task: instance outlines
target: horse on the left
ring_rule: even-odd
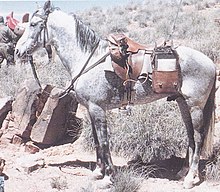
[[[13,65],[17,62],[15,62],[16,57],[14,57],[14,55],[15,47],[17,43],[22,41],[22,39],[26,39],[23,37],[26,27],[28,26],[29,18],[29,13],[24,14],[21,22],[14,18],[13,16],[13,12],[12,12],[6,17],[6,21],[4,21],[4,17],[2,16],[0,16],[0,67],[4,60],[6,60],[6,62],[7,66],[12,65]],[[52,51],[51,46],[47,46],[45,47],[48,55],[49,61],[52,57]]]

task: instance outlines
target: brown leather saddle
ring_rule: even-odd
[[[146,46],[135,42],[123,34],[110,34],[107,39],[109,43],[110,54],[112,61],[112,65],[116,74],[127,84],[129,81],[129,89],[127,94],[129,94],[128,101],[131,99],[132,81],[136,81],[141,74],[143,66],[144,60],[146,54],[150,54],[152,61],[149,62],[149,66],[150,64],[153,72],[151,76],[152,78],[152,88],[154,92],[159,93],[176,93],[179,89],[181,80],[180,79],[180,71],[178,59],[178,55],[170,43],[164,40],[160,40],[155,46]],[[147,76],[150,74],[146,74]]]
[[[112,59],[112,65],[116,74],[122,79],[124,80],[131,79],[136,80],[140,74],[142,69],[145,52],[145,51],[147,47],[143,45],[137,43],[132,40],[123,34],[110,34],[107,39],[109,43],[110,54]]]

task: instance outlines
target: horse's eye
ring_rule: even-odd
[[[35,25],[36,27],[36,23],[32,22],[31,21],[30,26],[34,27]]]
[[[46,25],[43,23],[41,23],[40,26],[42,28]]]

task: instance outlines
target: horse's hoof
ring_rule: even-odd
[[[94,180],[99,180],[104,178],[103,174],[101,173],[101,169],[100,168],[96,168],[92,173],[92,178],[93,176]]]
[[[105,176],[102,180],[96,181],[96,188],[95,186],[96,190],[96,191],[100,191],[97,189],[103,189],[101,190],[105,189],[106,190],[111,188],[112,184],[110,177],[111,176]]]
[[[195,182],[191,181],[184,180],[183,187],[186,189],[190,189],[194,187],[194,183]]]

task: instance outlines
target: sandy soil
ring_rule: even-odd
[[[4,158],[7,161],[4,169],[5,185],[5,192],[22,192],[26,191],[31,192],[54,192],[58,191],[69,192],[107,192],[111,190],[107,188],[105,180],[94,180],[93,173],[92,171],[95,165],[95,154],[86,152],[83,150],[81,141],[79,140],[73,144],[67,144],[42,150],[39,152],[34,154],[30,154],[24,151],[25,150],[24,146],[20,146],[9,143],[6,137],[3,136],[0,143],[1,147],[0,157]],[[216,192],[220,192],[220,184],[212,182],[204,182],[197,186],[191,189],[183,189],[183,181],[177,181],[172,179],[172,174],[171,172],[173,164],[177,165],[177,161],[181,164],[182,159],[175,159],[161,162],[160,163],[167,171],[159,175],[155,174],[157,178],[151,178],[143,180],[141,187],[138,191],[141,192],[197,192],[208,192],[206,191]],[[114,164],[117,166],[122,166],[127,164],[126,159],[118,157],[113,157]]]

